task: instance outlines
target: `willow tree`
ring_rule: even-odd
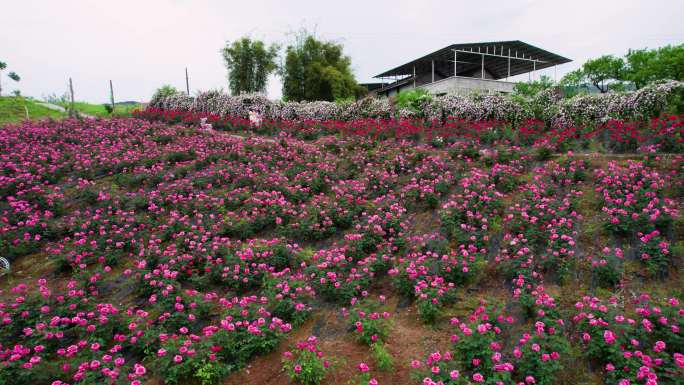
[[[222,51],[222,55],[228,72],[229,87],[231,94],[238,95],[242,93],[261,92],[265,92],[268,76],[277,69],[276,59],[278,55],[279,45],[273,44],[267,47],[261,40],[252,40],[248,37],[244,37],[231,43],[228,41]]]

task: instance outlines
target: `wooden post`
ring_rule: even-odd
[[[186,66],[185,70],[186,80],[186,92],[189,97],[189,84],[188,71]]]
[[[75,105],[74,96],[73,83],[71,78],[69,78],[69,84],[71,101],[69,115],[71,117],[75,117]]]
[[[114,112],[115,104],[113,91],[113,87],[112,80],[109,81],[110,89],[110,97],[112,109],[112,113]]]

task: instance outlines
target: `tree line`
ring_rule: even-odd
[[[590,91],[592,88],[601,93],[613,92],[639,89],[655,81],[664,79],[684,81],[684,44],[670,45],[653,49],[630,49],[627,54],[622,57],[617,57],[613,55],[605,55],[587,60],[579,69],[569,72],[557,83],[549,77],[544,75],[533,81],[516,83],[514,90],[514,95],[529,97],[533,96],[546,89],[558,87],[562,90],[564,96],[571,97],[579,93]]]
[[[351,69],[351,58],[343,53],[343,45],[330,41],[322,41],[306,31],[299,31],[292,42],[285,47],[283,60],[279,63],[281,46],[277,44],[267,45],[259,40],[243,37],[235,41],[227,42],[221,53],[228,72],[228,80],[230,93],[237,96],[242,93],[265,92],[268,76],[277,72],[281,77],[283,84],[283,99],[287,101],[333,101],[353,99],[363,96],[367,90],[357,83]]]
[[[617,57],[613,55],[605,55],[588,60],[580,68],[565,75],[560,82],[561,86],[572,87],[578,87],[584,84],[590,84],[603,93],[610,91],[621,91],[628,87],[641,88],[654,81],[662,79],[684,80],[684,44],[670,45],[654,49],[641,49],[631,50],[623,57]]]

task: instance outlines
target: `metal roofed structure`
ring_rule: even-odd
[[[372,91],[378,94],[390,96],[402,90],[419,87],[424,88],[435,94],[462,93],[474,90],[481,90],[489,92],[511,92],[515,83],[507,81],[511,77],[570,62],[569,59],[518,40],[508,41],[453,44],[374,76],[382,81],[383,86]]]

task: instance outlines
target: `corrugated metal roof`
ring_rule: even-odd
[[[414,65],[417,73],[431,72],[433,59],[435,63],[435,71],[453,74],[454,50],[458,50],[457,55],[457,67],[458,75],[466,75],[481,68],[482,53],[486,53],[485,58],[485,68],[496,79],[508,77],[508,58],[503,56],[508,56],[509,50],[512,57],[510,61],[510,76],[517,75],[565,63],[572,60],[518,40],[508,41],[488,42],[453,44],[414,60],[379,74],[374,78],[396,76],[406,76],[413,75]]]

